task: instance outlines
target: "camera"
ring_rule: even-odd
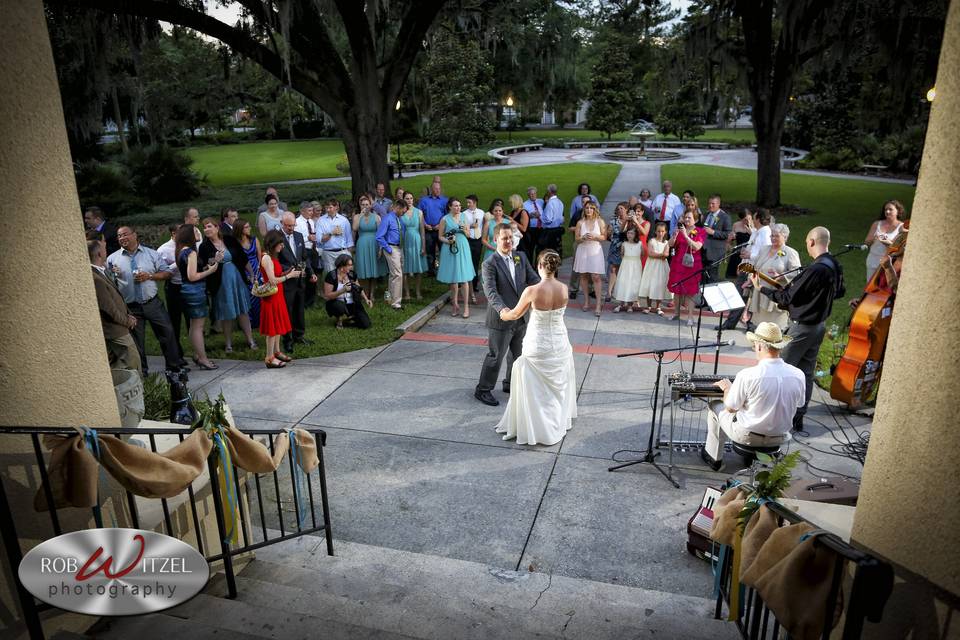
[[[450,253],[454,254],[458,253],[459,249],[455,241],[457,233],[459,233],[459,230],[452,230],[448,231],[444,234],[444,238],[449,242],[450,242],[449,247]]]
[[[347,286],[349,288],[351,295],[359,296],[362,290],[357,281],[357,275],[354,269],[347,272],[347,275],[349,282]]]

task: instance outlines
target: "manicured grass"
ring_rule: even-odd
[[[782,202],[813,210],[810,215],[781,218],[778,222],[787,223],[791,231],[788,244],[798,250],[804,263],[811,262],[804,247],[806,233],[815,226],[824,226],[831,231],[831,246],[834,252],[841,250],[844,244],[859,244],[863,242],[871,224],[878,216],[883,203],[890,199],[900,199],[908,212],[912,206],[915,188],[907,185],[878,183],[869,181],[790,174],[782,174]],[[717,192],[727,201],[753,201],[756,193],[756,171],[681,164],[665,164],[661,170],[662,179],[672,181],[676,192],[692,188],[704,203],[706,195]],[[836,301],[826,326],[836,323],[842,332],[848,327],[851,313],[847,300],[859,297],[866,282],[866,252],[854,251],[840,257],[847,288],[847,299]],[[833,342],[827,337],[820,353],[821,369],[828,371],[833,358]],[[828,373],[822,380],[828,389],[830,377]]]
[[[443,174],[442,181],[444,193],[461,197],[476,193],[484,210],[495,196],[507,199],[513,192],[525,196],[527,186],[536,185],[542,195],[547,183],[556,183],[566,209],[580,182],[589,182],[595,195],[602,201],[619,172],[619,165],[612,163],[578,163],[561,165]],[[395,339],[395,327],[421,309],[428,302],[447,290],[447,286],[424,277],[423,302],[405,304],[403,311],[395,311],[382,301],[383,284],[378,287],[378,299],[370,313],[373,327],[366,331],[348,329],[337,331],[321,307],[308,311],[306,316],[307,336],[315,344],[297,347],[296,357],[312,357],[380,346]],[[301,200],[299,189],[343,189],[342,199],[348,196],[350,185],[349,180],[309,185],[293,185],[281,188],[281,195],[293,209]],[[396,181],[391,185],[395,189],[400,186],[418,194],[432,182],[432,175]],[[205,340],[206,348],[211,358],[224,358],[223,337],[217,333]],[[255,360],[263,358],[262,339],[256,337],[262,349],[252,352],[238,348],[230,357],[234,359]],[[160,355],[158,344],[148,328],[146,344],[147,352],[152,355]],[[572,255],[571,234],[564,234],[564,256]],[[189,357],[192,351],[184,328],[181,337],[181,343]],[[234,337],[235,348],[245,344],[241,333],[236,329]],[[256,218],[253,207],[243,213],[242,217],[253,222]],[[185,203],[171,206],[171,214],[178,213]],[[232,187],[224,190],[232,193],[249,187]],[[202,210],[201,214],[213,213]]]
[[[273,141],[190,148],[186,151],[194,160],[194,170],[206,176],[212,186],[262,183],[274,181],[332,177],[342,175],[335,167],[345,153],[341,140]]]

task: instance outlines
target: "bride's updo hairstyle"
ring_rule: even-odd
[[[552,250],[547,250],[540,253],[538,260],[539,266],[543,268],[548,275],[555,276],[559,270],[561,263],[561,259],[558,253]]]

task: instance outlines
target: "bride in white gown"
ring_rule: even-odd
[[[516,439],[518,444],[552,445],[562,440],[577,414],[576,397],[576,381],[573,354],[564,322],[564,315],[568,298],[568,288],[556,279],[561,257],[554,251],[544,251],[539,255],[537,268],[542,282],[525,289],[515,309],[504,309],[500,315],[502,320],[517,320],[532,307],[522,347],[522,355],[513,363],[510,399],[496,431],[504,434],[503,440]]]

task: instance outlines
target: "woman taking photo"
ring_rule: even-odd
[[[376,280],[387,273],[386,262],[381,258],[379,247],[376,241],[376,233],[381,221],[380,216],[372,210],[372,196],[365,194],[359,197],[357,202],[358,212],[354,217],[352,227],[356,241],[356,273],[362,287],[371,301],[375,299]]]
[[[904,207],[898,200],[891,200],[884,203],[880,217],[872,224],[864,242],[869,246],[869,252],[866,259],[866,278],[868,283],[887,254],[888,249],[902,230],[904,215]]]
[[[605,299],[606,303],[611,300],[622,258],[622,244],[624,237],[624,232],[628,219],[628,213],[629,207],[627,202],[620,202],[616,205],[614,214],[607,228],[606,239],[610,241],[607,259],[609,274],[608,291]]]
[[[470,318],[469,306],[470,300],[469,286],[475,276],[467,236],[467,225],[461,210],[461,201],[457,198],[453,197],[448,200],[449,212],[441,220],[439,226],[439,240],[442,245],[437,280],[450,285],[452,308],[452,316],[456,317],[460,314],[459,295],[462,291],[464,307],[462,318]]]
[[[702,269],[701,249],[706,235],[701,228],[696,227],[699,209],[696,198],[691,196],[687,202],[685,210],[669,243],[675,254],[671,263],[668,290],[677,296],[675,315],[671,319],[679,321],[685,302],[688,307],[688,326],[693,326],[693,301],[699,290],[700,275],[694,275]]]
[[[267,368],[282,368],[293,359],[280,351],[280,337],[292,331],[283,290],[283,282],[288,279],[300,277],[301,272],[294,269],[284,275],[278,258],[284,246],[285,241],[283,233],[278,230],[269,231],[264,240],[264,252],[259,266],[264,285],[276,285],[276,292],[261,299],[261,309],[260,332],[266,339],[266,351],[265,364]]]
[[[252,294],[252,287],[259,282],[260,272],[259,264],[261,255],[259,245],[256,238],[252,234],[252,227],[249,222],[241,219],[234,226],[234,237],[244,252],[247,261],[246,270],[251,293],[249,297],[250,305],[248,313],[251,328],[258,328],[260,319],[260,299]]]
[[[414,195],[410,192],[404,192],[401,199],[407,206],[407,211],[400,218],[400,222],[403,226],[403,251],[404,295],[407,300],[412,300],[410,289],[410,279],[415,276],[415,282],[416,300],[422,300],[421,288],[422,274],[427,271],[426,244],[426,237],[422,211],[414,206]]]
[[[208,315],[206,289],[204,280],[218,271],[219,263],[215,262],[202,270],[195,247],[196,237],[196,229],[194,225],[184,224],[177,231],[175,237],[176,246],[175,251],[177,266],[180,272],[182,282],[180,292],[182,308],[189,319],[188,335],[194,350],[193,362],[200,368],[206,370],[214,370],[219,368],[206,356],[203,331],[205,319]]]
[[[592,202],[588,202],[584,205],[581,218],[577,225],[575,235],[576,249],[573,270],[580,274],[580,288],[584,295],[583,311],[590,311],[589,298],[588,275],[592,282],[595,293],[601,291],[601,277],[605,269],[603,251],[600,241],[606,237],[606,226],[600,217],[598,207]],[[595,314],[598,318],[601,314],[602,302],[598,293]]]
[[[513,194],[508,199],[510,209],[509,220],[517,223],[517,227],[522,236],[520,244],[515,246],[513,250],[525,252],[528,256],[532,255],[528,249],[529,241],[529,237],[527,232],[529,223],[529,215],[523,206],[523,198],[518,194]]]
[[[229,354],[233,352],[232,338],[233,322],[236,319],[244,334],[249,348],[253,349],[258,348],[251,334],[251,324],[248,316],[250,286],[246,276],[246,253],[232,235],[222,236],[218,220],[206,217],[203,221],[203,231],[205,238],[199,249],[199,259],[208,264],[216,261],[221,263],[219,273],[209,279],[207,283],[213,306],[213,316],[220,324],[225,341],[225,353]]]
[[[372,301],[366,295],[356,282],[350,279],[354,266],[354,262],[351,256],[345,254],[337,257],[334,270],[327,273],[324,279],[323,296],[326,300],[325,307],[327,314],[336,320],[336,329],[342,329],[345,321],[358,329],[367,329],[371,327],[371,322],[361,301],[372,308]]]
[[[282,229],[282,212],[279,207],[279,201],[276,195],[268,194],[265,198],[265,202],[267,209],[259,214],[258,219],[258,230],[261,236],[265,236],[267,232],[274,229],[278,230]]]

